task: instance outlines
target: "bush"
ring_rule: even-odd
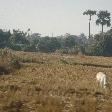
[[[73,48],[69,49],[70,48],[66,48],[64,49],[56,50],[56,53],[69,54],[78,54],[79,50],[77,48]]]
[[[66,60],[62,59],[60,59],[60,62],[63,64],[69,64]]]
[[[13,59],[11,60],[10,65],[12,68],[19,69],[21,68],[21,65],[18,59],[14,58],[16,59]]]
[[[11,43],[10,48],[17,51],[21,51],[22,49],[21,50],[22,47],[20,45],[16,44],[12,44]]]

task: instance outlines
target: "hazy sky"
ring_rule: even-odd
[[[54,36],[55,36],[67,33],[74,34],[78,35],[83,32],[84,33],[87,35],[88,35],[88,16],[84,16],[82,13],[87,9],[98,10],[107,10],[111,12],[112,12],[112,0],[0,0],[0,28],[7,29],[18,29],[26,31],[29,27],[30,28],[32,32],[36,32],[40,33],[44,35],[48,35],[50,36],[53,32]],[[93,19],[91,26],[91,33],[93,33],[93,34],[98,32],[101,31],[101,27],[96,27],[95,23],[95,19],[96,17],[95,16],[91,18]],[[107,28],[106,26],[104,30],[108,29]]]

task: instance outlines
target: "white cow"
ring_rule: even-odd
[[[106,74],[105,74],[102,72],[98,72],[96,76],[97,81],[99,82],[102,88],[106,88],[107,86],[107,79]]]

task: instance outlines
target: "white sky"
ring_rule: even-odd
[[[47,35],[51,36],[53,32],[54,37],[55,36],[67,33],[78,35],[81,33],[86,33],[84,34],[88,35],[88,16],[84,16],[83,13],[84,11],[88,9],[97,10],[107,10],[110,12],[112,12],[112,0],[0,0],[0,28],[5,29],[18,29],[26,31],[29,27],[30,28],[32,32],[37,32],[42,34],[43,35]],[[96,27],[95,22],[95,17],[96,16],[92,17],[91,30],[92,35],[101,31],[101,27],[99,26]],[[105,27],[105,32],[107,29],[107,27]]]

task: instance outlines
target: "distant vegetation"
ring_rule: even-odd
[[[0,48],[7,48],[18,51],[38,52],[42,52],[49,53],[54,52],[58,53],[73,54],[82,54],[86,55],[103,56],[112,56],[112,34],[112,28],[106,32],[103,31],[103,26],[106,25],[109,27],[111,26],[111,22],[110,13],[107,11],[100,11],[98,12],[90,10],[88,10],[83,13],[85,15],[89,15],[89,38],[86,37],[83,33],[77,36],[76,35],[72,35],[67,33],[64,35],[59,36],[55,37],[50,37],[48,36],[42,37],[41,34],[37,33],[30,34],[30,29],[29,29],[25,32],[19,30],[15,30],[15,28],[13,31],[0,29]],[[101,33],[93,35],[90,34],[90,26],[91,16],[94,16],[92,15],[97,15],[98,19],[97,17],[96,23],[97,25],[101,25],[102,26],[102,30]]]
[[[31,34],[31,35],[25,32],[18,30],[13,30],[12,34],[10,31],[5,31],[1,29],[0,32],[0,48],[7,48],[18,51],[23,51],[38,52],[42,52],[49,53],[54,52],[58,53],[71,54],[81,54],[79,53],[86,55],[94,55],[101,56],[99,55],[106,56],[111,56],[112,54],[112,29],[111,29],[106,32],[102,34],[102,33],[97,34],[88,38],[83,34],[79,35],[79,36],[67,34],[63,36],[53,37],[52,38],[48,36],[46,37],[41,37],[41,35],[37,33]]]

